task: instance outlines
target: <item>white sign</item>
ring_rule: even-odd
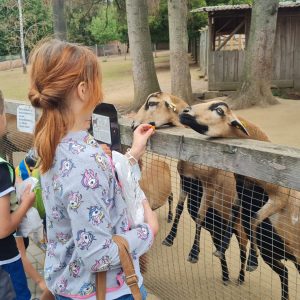
[[[32,106],[26,105],[19,105],[17,109],[17,129],[21,132],[28,133],[32,133],[34,132],[35,122],[35,110]]]
[[[92,120],[93,134],[94,138],[99,141],[103,142],[107,144],[111,144],[111,139],[110,122],[110,118],[102,115],[94,114],[92,116]]]

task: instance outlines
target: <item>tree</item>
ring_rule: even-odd
[[[130,47],[130,52],[132,59],[132,64],[134,88],[134,100],[131,108],[134,110],[138,110],[145,101],[149,94],[155,92],[160,91],[158,80],[156,74],[153,56],[152,56],[150,33],[148,23],[148,15],[147,0],[126,0],[126,6],[127,16],[128,32]]]
[[[23,17],[24,35],[25,51],[27,55],[40,39],[53,33],[52,20],[52,15],[51,6],[46,1],[36,0],[22,0],[23,8]],[[3,0],[0,4],[0,56],[9,55],[15,55],[20,54],[20,30],[19,21],[18,2],[14,0]]]
[[[273,50],[276,28],[277,16],[279,0],[256,0],[252,8],[250,32],[247,48],[245,54],[244,73],[241,85],[237,92],[236,96],[232,100],[232,104],[233,108],[238,109],[250,107],[256,105],[264,106],[278,103],[277,99],[272,95],[271,88],[272,70]]]
[[[183,99],[191,104],[193,100],[191,83],[191,79],[189,67],[188,52],[188,45],[187,22],[187,0],[168,0],[169,26],[170,48],[170,59],[171,81],[171,93]]]
[[[194,38],[199,37],[199,29],[207,25],[207,16],[206,14],[202,14],[188,13],[188,14],[187,24],[188,36],[190,40]],[[192,9],[201,7],[206,6],[205,0],[188,0],[188,11],[192,10]]]
[[[53,14],[54,34],[56,38],[62,40],[66,40],[67,38],[67,30],[65,18],[65,11],[64,0],[52,0]]]
[[[24,39],[24,22],[23,15],[22,0],[18,0],[19,19],[20,29],[20,38],[21,56],[22,60],[23,74],[25,74],[27,73],[26,62],[25,50]]]
[[[86,45],[95,45],[96,41],[90,30],[91,23],[94,18],[101,14],[102,9],[103,5],[103,0],[69,0],[65,2],[65,10],[67,26],[67,35],[68,41],[79,43]]]
[[[119,36],[118,31],[117,21],[117,17],[115,7],[111,6],[105,7],[107,6],[102,6],[104,7],[100,8],[100,12],[97,16],[93,18],[89,27],[89,29],[93,37],[97,43],[104,44],[111,41],[118,40]]]
[[[169,40],[168,27],[168,9],[167,0],[161,0],[158,7],[157,6],[157,10],[152,9],[152,14],[149,15],[149,24],[151,39],[153,43],[166,42],[170,41]]]

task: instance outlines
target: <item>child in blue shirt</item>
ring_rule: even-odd
[[[13,234],[16,229],[28,210],[33,205],[35,198],[35,194],[30,191],[30,186],[27,187],[21,198],[21,202],[19,206],[15,211],[11,212],[10,202],[11,198],[11,194],[14,193],[14,188],[15,176],[14,169],[4,158],[0,157],[0,267],[9,273],[16,293],[16,300],[30,300],[31,295],[27,285],[27,282],[22,263]],[[6,127],[6,119],[4,109],[4,100],[0,91],[0,138],[5,133]]]

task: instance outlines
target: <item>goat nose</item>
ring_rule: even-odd
[[[151,121],[153,122],[149,122],[149,125],[155,126],[155,122]]]
[[[183,113],[188,113],[191,109],[191,107],[187,107],[183,109]]]

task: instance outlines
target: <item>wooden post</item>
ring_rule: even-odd
[[[294,52],[294,88],[295,90],[300,92],[300,21],[298,18],[296,21],[295,19],[296,28]]]

